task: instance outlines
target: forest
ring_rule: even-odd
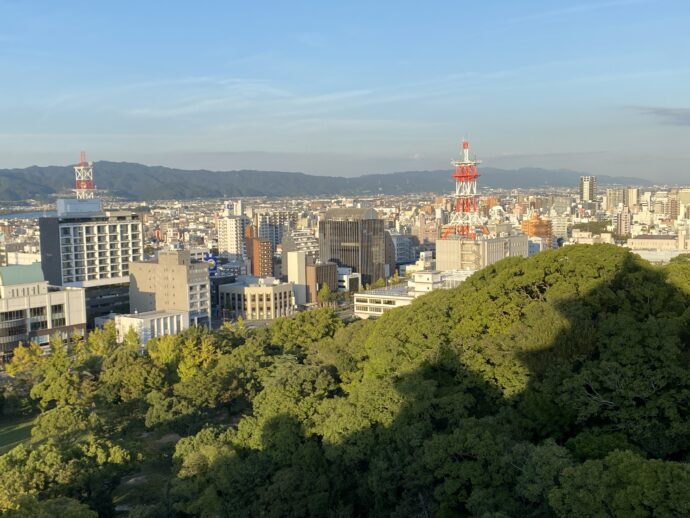
[[[240,321],[212,332],[200,327],[148,342],[145,352],[132,332],[118,345],[113,326],[75,339],[66,347],[55,339],[49,356],[34,345],[18,348],[2,379],[2,421],[25,424],[30,432],[0,456],[0,515],[15,517],[63,517],[384,516],[447,517],[690,516],[690,255],[680,256],[664,267],[651,265],[625,249],[611,245],[579,245],[540,253],[528,259],[509,258],[479,271],[456,289],[435,291],[374,321],[342,322],[330,307],[302,313],[253,330]]]

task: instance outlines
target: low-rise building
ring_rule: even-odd
[[[359,290],[362,285],[361,278],[361,274],[357,272],[353,272],[352,268],[346,267],[337,267],[337,290],[340,292],[355,292]]]
[[[318,298],[318,293],[324,286],[328,285],[330,291],[334,292],[337,291],[338,282],[337,265],[334,263],[319,263],[315,264],[306,264],[307,303],[316,303]]]
[[[20,343],[34,342],[42,346],[48,346],[51,336],[57,332],[64,339],[77,332],[83,335],[86,328],[85,289],[73,287],[52,287],[44,278],[40,262],[29,265],[16,265],[0,267],[0,358],[3,362],[10,359],[14,348]]]
[[[295,307],[292,282],[283,283],[274,278],[239,277],[236,283],[223,285],[219,287],[222,304],[226,316],[230,318],[242,318],[246,320],[269,320],[293,314]]]
[[[416,298],[437,289],[451,289],[456,287],[473,274],[475,270],[457,270],[444,272],[436,271],[428,271],[414,272],[409,282],[370,290],[354,295],[354,315],[360,318],[375,318],[387,311],[395,308],[408,305]]]
[[[593,233],[575,229],[572,232],[572,236],[570,240],[570,244],[616,244],[611,233],[591,234]]]
[[[187,312],[179,311],[159,310],[161,311],[152,311],[122,315],[114,315],[115,328],[117,333],[118,341],[122,342],[129,331],[133,329],[137,332],[141,346],[144,347],[150,339],[168,335],[173,335],[189,328],[189,316]]]

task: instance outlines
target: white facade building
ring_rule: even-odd
[[[246,257],[246,246],[245,233],[246,229],[250,224],[250,219],[243,215],[230,215],[219,218],[218,223],[218,245],[219,253],[239,257]]]
[[[474,273],[474,270],[457,270],[448,272],[432,271],[413,272],[411,281],[408,282],[355,294],[354,299],[354,315],[360,318],[376,318],[385,312],[395,308],[408,305],[416,298],[437,289],[451,289],[458,286]]]
[[[189,328],[189,314],[182,311],[176,311],[162,310],[113,316],[117,333],[118,341],[122,342],[127,333],[132,329],[137,332],[141,346],[145,346],[150,339],[168,335],[173,335]]]

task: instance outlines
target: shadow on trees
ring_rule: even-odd
[[[604,515],[615,516],[636,504],[633,495],[619,505],[588,470],[608,462],[603,468],[615,473],[620,460],[621,473],[662,473],[664,466],[645,462],[686,460],[690,444],[689,293],[669,280],[669,271],[651,267],[634,256],[611,247],[572,247],[544,254],[539,259],[503,261],[475,275],[465,286],[450,292],[432,294],[371,324],[360,365],[363,374],[344,391],[332,390],[307,418],[280,409],[247,431],[209,432],[184,455],[172,494],[181,515],[226,516],[538,516],[565,515],[585,501],[604,506]],[[587,493],[588,482],[596,483],[602,494]],[[641,495],[655,481],[639,481]],[[690,275],[680,272],[681,281],[687,284]],[[636,488],[637,480],[620,484]],[[671,498],[661,490],[659,498],[667,501]],[[652,497],[639,505],[655,505]],[[214,444],[213,455],[204,449]]]

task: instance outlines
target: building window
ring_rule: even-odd
[[[46,312],[46,308],[44,307],[38,307],[34,308],[30,308],[30,315],[32,318],[37,317],[45,316]]]
[[[24,319],[26,315],[24,310],[18,310],[5,312],[0,313],[0,322],[6,322],[16,320]]]

